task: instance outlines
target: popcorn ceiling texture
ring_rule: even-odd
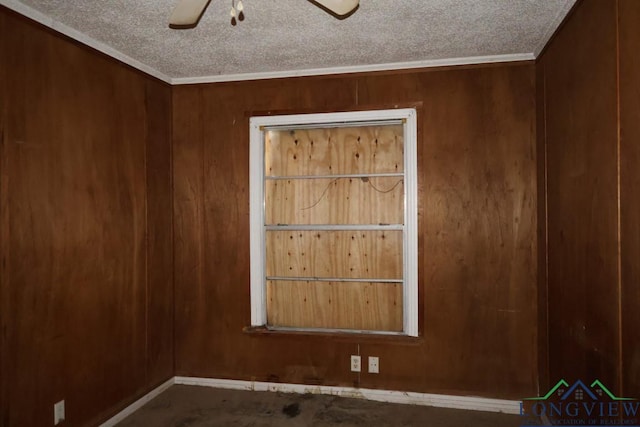
[[[303,70],[496,55],[536,54],[547,41],[576,0],[362,0],[356,13],[344,20],[338,20],[306,0],[243,0],[246,18],[235,26],[230,23],[231,0],[212,0],[198,26],[189,30],[175,30],[168,28],[168,19],[176,0],[21,0],[20,2],[172,78],[179,78]]]

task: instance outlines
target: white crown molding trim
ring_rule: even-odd
[[[550,21],[548,26],[543,36],[538,45],[534,51],[534,55],[536,59],[540,55],[555,33],[559,28],[563,21],[574,6],[577,0],[573,0],[573,1],[565,3],[563,8],[559,10],[557,14],[552,21]]]
[[[171,78],[171,84],[176,85],[212,83],[269,79],[296,77],[316,76],[384,71],[388,71],[466,65],[474,65],[495,63],[514,62],[535,60],[535,55],[530,53],[512,54],[452,58],[405,62],[335,67],[309,69],[251,73],[241,74],[232,74],[208,76]]]
[[[64,24],[16,0],[0,0],[0,5],[4,6],[43,25],[69,37],[98,51],[103,53],[158,79],[171,84],[171,79],[170,77],[143,63],[134,59],[123,53],[101,42],[94,39],[87,35]]]
[[[465,396],[456,396],[411,392],[345,387],[308,385],[231,380],[176,376],[174,380],[176,385],[182,385],[203,386],[224,389],[255,391],[265,391],[302,394],[322,394],[384,402],[448,408],[512,414],[520,414],[520,408],[521,402],[517,401]]]
[[[175,376],[151,391],[124,409],[108,420],[98,426],[101,427],[112,427],[114,426],[139,409],[147,403],[172,386],[175,382]]]

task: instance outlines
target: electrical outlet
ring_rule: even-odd
[[[56,425],[65,420],[65,401],[63,400],[54,404],[54,425]]]
[[[368,372],[371,373],[375,373],[375,374],[379,373],[379,358],[374,356],[370,356],[369,358],[368,356]]]
[[[361,372],[361,356],[357,355],[351,355],[351,371],[354,372]]]

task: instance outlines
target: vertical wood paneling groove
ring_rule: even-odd
[[[8,243],[10,230],[8,224],[8,161],[7,138],[8,104],[7,97],[8,87],[6,67],[0,65],[0,427],[5,427],[8,422],[8,383],[2,379],[6,378],[8,353],[8,347],[6,341],[7,330],[10,326],[9,319],[6,315],[8,308],[7,290],[9,277],[7,260],[9,247]],[[0,13],[0,48],[0,52],[5,52],[7,48],[5,44],[7,38],[2,36],[6,30],[6,23],[4,14]]]
[[[623,334],[622,305],[622,248],[621,201],[621,130],[620,81],[620,13],[619,0],[615,0],[615,28],[616,44],[615,48],[616,62],[616,86],[615,90],[616,104],[616,201],[616,230],[617,250],[616,259],[617,263],[616,267],[617,271],[617,307],[616,305],[618,323],[617,328],[618,335],[617,340],[618,349],[617,350],[617,380],[619,385],[618,394],[624,390],[623,375],[624,364],[623,363],[623,342],[622,338]]]
[[[176,292],[175,285],[176,281],[175,264],[175,199],[174,172],[174,146],[173,142],[174,130],[174,126],[173,107],[174,103],[173,88],[169,93],[169,113],[170,118],[169,127],[169,169],[170,207],[170,233],[171,255],[170,259],[171,265],[171,313],[171,372],[175,377],[176,369]]]
[[[538,246],[538,296],[537,300],[538,306],[538,349],[537,353],[538,361],[538,395],[549,388],[549,361],[548,338],[549,334],[548,313],[548,231],[547,168],[546,121],[546,102],[545,97],[546,87],[545,70],[543,62],[536,65],[536,112],[537,128],[536,132],[537,150],[537,210],[538,228],[537,232]]]
[[[150,118],[148,112],[148,93],[146,85],[144,100],[145,106],[143,147],[145,155],[144,158],[144,186],[145,190],[144,205],[144,218],[145,224],[144,243],[145,247],[144,260],[144,297],[145,301],[149,301],[149,265],[150,247],[149,224],[149,164],[148,160],[149,146],[149,124]],[[144,341],[145,379],[145,383],[149,383],[150,374],[149,335],[149,324],[150,320],[149,305],[145,303],[144,310],[144,322],[145,326]]]

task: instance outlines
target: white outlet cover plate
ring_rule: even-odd
[[[370,356],[368,359],[368,372],[371,373],[379,373],[379,358],[374,356]]]
[[[357,355],[352,355],[351,358],[351,371],[354,372],[361,372],[361,356]]]
[[[56,425],[65,420],[65,401],[63,400],[54,404],[54,425]]]

